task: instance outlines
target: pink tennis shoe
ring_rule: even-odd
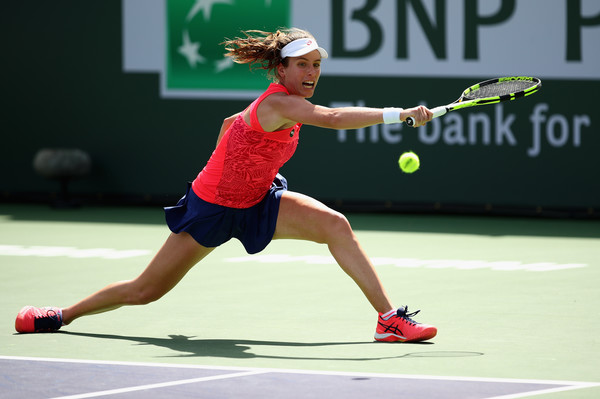
[[[20,333],[54,332],[58,330],[62,325],[62,311],[60,308],[50,307],[37,308],[32,306],[24,306],[17,316],[15,323],[15,329]]]
[[[401,307],[394,312],[389,312],[385,314],[379,314],[377,327],[374,338],[376,341],[391,342],[413,342],[424,341],[433,338],[437,333],[437,328],[433,326],[419,323],[411,319],[411,318],[421,311],[419,310],[408,314],[408,307]]]

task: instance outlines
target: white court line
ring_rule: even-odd
[[[99,391],[88,393],[65,396],[50,398],[53,399],[84,399],[102,396],[115,395],[130,392],[152,389],[156,389],[181,385],[202,382],[226,379],[242,377],[246,376],[266,373],[267,372],[255,370],[256,371],[249,371],[237,373],[206,377],[195,378],[161,383],[143,385],[109,390]]]
[[[470,260],[452,259],[428,259],[406,258],[380,257],[371,257],[370,259],[375,266],[392,266],[400,268],[452,269],[463,270],[470,270],[487,269],[495,271],[508,271],[547,272],[561,270],[568,270],[588,267],[588,264],[580,263],[569,263],[559,264],[552,262],[539,262],[529,263],[515,260],[507,261]],[[296,256],[285,254],[259,254],[259,255],[225,258],[223,261],[233,263],[246,263],[250,262],[267,264],[276,263],[303,262],[307,264],[336,264],[335,259],[329,255],[324,256],[318,255],[306,255]]]
[[[597,385],[572,386],[552,388],[520,393],[484,398],[487,399],[518,399],[523,398],[540,395],[549,394],[568,391],[596,386],[599,384],[595,384]]]
[[[171,383],[155,384],[139,387],[125,388],[133,391],[154,388],[220,379],[233,378],[248,375],[254,375],[270,373],[336,376],[345,376],[379,378],[408,379],[447,381],[485,382],[515,384],[530,384],[563,385],[555,388],[548,388],[520,393],[486,398],[487,399],[515,399],[544,394],[587,388],[600,387],[600,382],[590,382],[555,380],[522,379],[478,377],[444,376],[376,373],[331,371],[322,371],[291,369],[279,369],[199,365],[187,364],[155,363],[112,361],[101,361],[72,359],[7,356],[0,355],[0,360],[15,360],[45,362],[54,362],[84,364],[95,364],[129,366],[215,370],[232,371],[238,372],[232,374],[177,381]],[[59,397],[54,399],[65,399],[88,398],[96,396],[129,392],[121,390],[111,390],[98,393],[84,394],[93,396],[83,396],[79,395]]]
[[[115,260],[143,256],[150,254],[151,250],[139,249],[127,249],[121,250],[109,248],[84,248],[53,246],[35,246],[13,245],[0,245],[0,256],[35,257],[65,257],[81,259],[84,258],[99,258]]]

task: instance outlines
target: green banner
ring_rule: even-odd
[[[225,0],[208,0],[204,1],[184,0],[169,0],[165,2],[167,7],[166,90],[180,90],[191,91],[214,90],[257,91],[264,87],[265,73],[249,73],[247,65],[236,64],[228,57],[224,57],[225,50],[222,44],[225,38],[234,38],[242,35],[241,30],[253,29],[258,30],[273,31],[282,26],[288,26],[290,19],[290,1],[250,0],[239,1]]]

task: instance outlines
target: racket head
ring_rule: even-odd
[[[448,112],[464,108],[481,105],[491,104],[509,101],[528,96],[537,92],[541,87],[541,80],[535,77],[517,76],[503,77],[486,80],[478,83],[465,89],[461,95],[457,100],[450,104],[432,109],[434,118],[441,116]],[[406,121],[407,125],[414,126],[415,121],[412,117],[408,117]]]
[[[474,101],[478,105],[495,103],[514,100],[515,99],[525,97],[535,93],[541,88],[541,80],[535,77],[515,76],[510,77],[505,77],[490,79],[476,84],[466,89],[462,94],[458,102]]]

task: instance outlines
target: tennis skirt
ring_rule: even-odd
[[[248,254],[253,254],[262,251],[271,241],[275,231],[280,202],[283,192],[287,190],[287,180],[278,173],[269,191],[263,200],[252,207],[243,209],[231,208],[207,202],[198,197],[191,187],[191,183],[188,184],[186,193],[175,206],[165,208],[166,221],[169,228],[173,233],[187,232],[200,244],[206,247],[217,247],[233,238],[237,238],[243,245]]]

